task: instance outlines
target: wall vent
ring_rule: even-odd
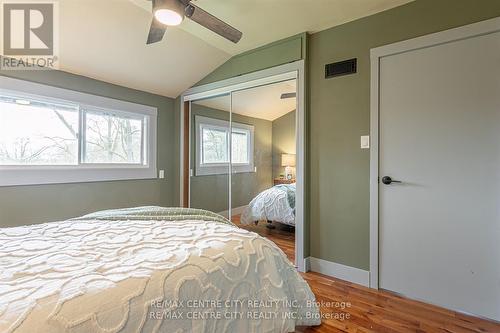
[[[357,58],[347,60],[329,64],[328,63],[325,67],[325,78],[331,78],[346,75],[353,74],[357,72]]]

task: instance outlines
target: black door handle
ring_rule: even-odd
[[[394,180],[390,177],[388,176],[384,176],[382,179],[382,183],[386,185],[390,185],[392,183],[403,183],[400,181]]]

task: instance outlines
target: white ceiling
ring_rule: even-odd
[[[230,56],[199,38],[181,29],[169,29],[165,42],[146,46],[146,40],[152,15],[127,0],[60,0],[60,68],[65,71],[86,76],[132,88],[171,97],[176,97],[225,62]]]
[[[388,9],[412,1],[405,0],[195,0],[197,5],[233,25],[244,33],[242,40],[236,45],[189,20],[185,20],[179,27],[169,28],[164,41],[148,46],[145,43],[151,20],[151,2],[146,0],[60,0],[60,66],[62,70],[137,89],[175,98],[185,90],[203,78],[234,55],[305,31],[314,32]]]
[[[251,117],[272,121],[296,109],[296,98],[281,99],[282,93],[291,93],[296,92],[296,80],[293,80],[234,92],[232,96],[232,112]],[[229,96],[218,97],[197,101],[194,103],[208,107],[225,111],[229,111]]]
[[[234,44],[213,33],[190,20],[185,20],[179,28],[201,38],[217,48],[230,54],[235,55],[278,40],[304,32],[313,33],[405,4],[414,0],[194,0],[193,3],[230,24],[243,32],[243,38],[238,44]],[[129,0],[147,10],[151,13],[151,1],[145,0]]]

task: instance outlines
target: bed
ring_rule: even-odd
[[[295,226],[295,203],[296,183],[291,184],[282,184],[274,186],[261,192],[250,202],[241,215],[241,224],[247,224],[256,223],[260,221],[268,221],[277,222],[291,226]]]
[[[221,216],[204,210],[154,207],[135,208],[97,212],[80,218],[37,225],[0,229],[0,332],[36,332],[40,333],[85,332],[293,332],[296,326],[320,325],[319,313],[311,290],[280,249],[272,242],[256,234],[237,227]]]

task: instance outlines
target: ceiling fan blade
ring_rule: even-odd
[[[166,30],[167,27],[159,22],[153,17],[151,24],[151,25],[148,36],[147,43],[148,45],[151,44],[158,42],[162,40],[165,34]]]
[[[203,26],[225,38],[233,42],[234,43],[238,43],[242,37],[242,32],[233,27],[221,20],[200,8],[190,3],[186,8],[186,16],[197,23]]]
[[[284,93],[281,95],[281,99],[285,99],[294,98],[296,97],[296,93]]]

